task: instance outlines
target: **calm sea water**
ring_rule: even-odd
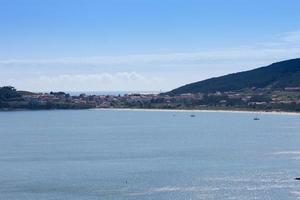
[[[0,200],[132,200],[222,200],[251,200],[255,199],[264,200],[287,200],[300,198],[300,181],[295,181],[294,177],[300,176],[300,115],[268,114],[260,114],[261,121],[252,120],[257,114],[249,113],[228,113],[208,112],[194,113],[197,117],[190,117],[190,112],[130,111],[104,110],[83,110],[79,111],[42,111],[0,112]]]

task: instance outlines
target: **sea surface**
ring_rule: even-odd
[[[285,200],[300,199],[300,182],[293,179],[300,175],[300,115],[215,112],[138,111],[122,110],[88,110],[66,111],[58,110],[56,111],[30,111],[0,112],[0,200],[199,200]],[[258,116],[260,120],[252,120]]]

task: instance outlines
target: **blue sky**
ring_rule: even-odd
[[[211,77],[261,66],[277,61],[291,58],[300,57],[300,0],[294,0],[145,0],[11,0],[0,0],[0,66],[1,76],[0,85],[12,85],[20,89],[38,91],[63,90],[67,91],[140,90],[168,90],[181,85]]]

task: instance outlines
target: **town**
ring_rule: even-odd
[[[272,111],[285,111],[300,112],[300,87],[288,87],[283,90],[275,91],[270,91],[266,89],[259,89],[253,88],[237,92],[196,93],[196,94],[189,93],[177,95],[172,95],[165,93],[158,94],[136,93],[121,95],[87,95],[83,93],[79,95],[73,95],[63,92],[35,93],[24,91],[18,91],[12,87],[7,86],[0,88],[0,106],[1,110],[28,109],[34,110],[45,109],[80,109],[103,108],[127,108],[160,109],[188,109],[203,110],[208,109],[237,110],[249,110]]]

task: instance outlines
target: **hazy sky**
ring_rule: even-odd
[[[181,85],[211,77],[261,66],[277,61],[291,58],[300,57],[300,0],[295,0],[0,0],[0,85],[12,85],[19,89],[37,91],[62,90],[66,91],[143,90],[168,90]]]

